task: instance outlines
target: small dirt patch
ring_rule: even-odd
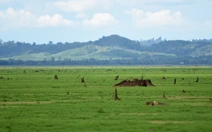
[[[18,105],[27,104],[31,105],[38,104],[48,104],[53,102],[49,101],[40,101],[38,102],[0,102],[0,104],[11,105]]]
[[[119,113],[119,115],[131,115],[129,116],[133,115],[137,116],[138,114],[139,116],[146,115],[159,115],[159,113],[148,113],[140,112],[137,112],[133,113]]]
[[[197,97],[193,96],[171,96],[167,98],[170,100],[209,100],[208,97],[200,96]]]
[[[190,121],[160,121],[154,120],[156,121],[148,121],[149,123],[156,124],[189,124],[194,122]]]

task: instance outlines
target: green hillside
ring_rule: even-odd
[[[0,43],[0,60],[12,60],[10,59],[19,60],[25,60],[23,61],[31,60],[35,61],[50,60],[88,60],[92,59],[99,60],[119,60],[128,59],[148,61],[152,63],[172,62],[175,59],[177,63],[181,62],[185,62],[189,63],[195,60],[195,63],[207,63],[212,57],[212,42],[204,40],[194,41],[173,40],[169,41],[165,40],[159,42],[157,41],[151,41],[151,43],[146,43],[149,41],[145,41],[146,45],[143,45],[143,42],[136,41],[116,35],[110,35],[112,36],[103,37],[98,40],[80,43],[81,42],[67,43],[69,42],[63,43],[59,42],[55,44],[31,44],[11,41],[5,42]]]

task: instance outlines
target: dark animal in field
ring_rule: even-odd
[[[68,90],[66,94],[69,94],[69,92]]]
[[[186,91],[184,90],[181,91],[184,93],[186,93]]]
[[[197,78],[195,82],[198,82],[199,81],[199,77],[197,75]]]
[[[84,83],[85,82],[84,78],[85,77],[81,78],[81,83]]]
[[[114,80],[118,80],[119,79],[119,75],[117,76],[116,76]]]
[[[0,79],[4,79],[4,77],[2,76],[0,76]]]
[[[120,100],[118,97],[117,89],[115,87],[114,99],[115,100]]]
[[[124,80],[120,82],[117,84],[114,85],[117,86],[154,86],[151,81],[150,79],[143,80],[143,78],[141,79],[133,79],[132,81],[130,80]]]
[[[181,79],[184,80],[184,78]]]
[[[160,78],[163,80],[166,80],[166,78],[164,77]]]
[[[54,79],[58,79],[58,76],[56,75],[55,74]]]
[[[174,80],[174,84],[176,84],[176,77]]]

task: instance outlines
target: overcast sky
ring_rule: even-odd
[[[0,0],[0,38],[4,41],[12,40],[24,42],[48,43],[51,39],[54,43],[61,42],[73,42],[77,41],[82,42],[97,40],[103,36],[108,36],[112,34],[117,34],[133,40],[144,40],[161,37],[164,39],[180,39],[184,40],[199,39],[204,39],[202,38],[211,39],[212,37],[212,0]]]

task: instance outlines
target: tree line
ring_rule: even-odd
[[[14,66],[18,65],[35,66],[50,66],[69,65],[212,65],[212,56],[203,56],[201,57],[196,58],[194,57],[178,57],[174,59],[172,58],[153,58],[137,59],[139,58],[126,59],[106,60],[97,60],[93,58],[81,60],[70,60],[72,59],[57,60],[53,59],[49,60],[43,59],[45,60],[17,60],[13,59],[5,60],[0,60],[0,66],[7,66],[9,65]]]

